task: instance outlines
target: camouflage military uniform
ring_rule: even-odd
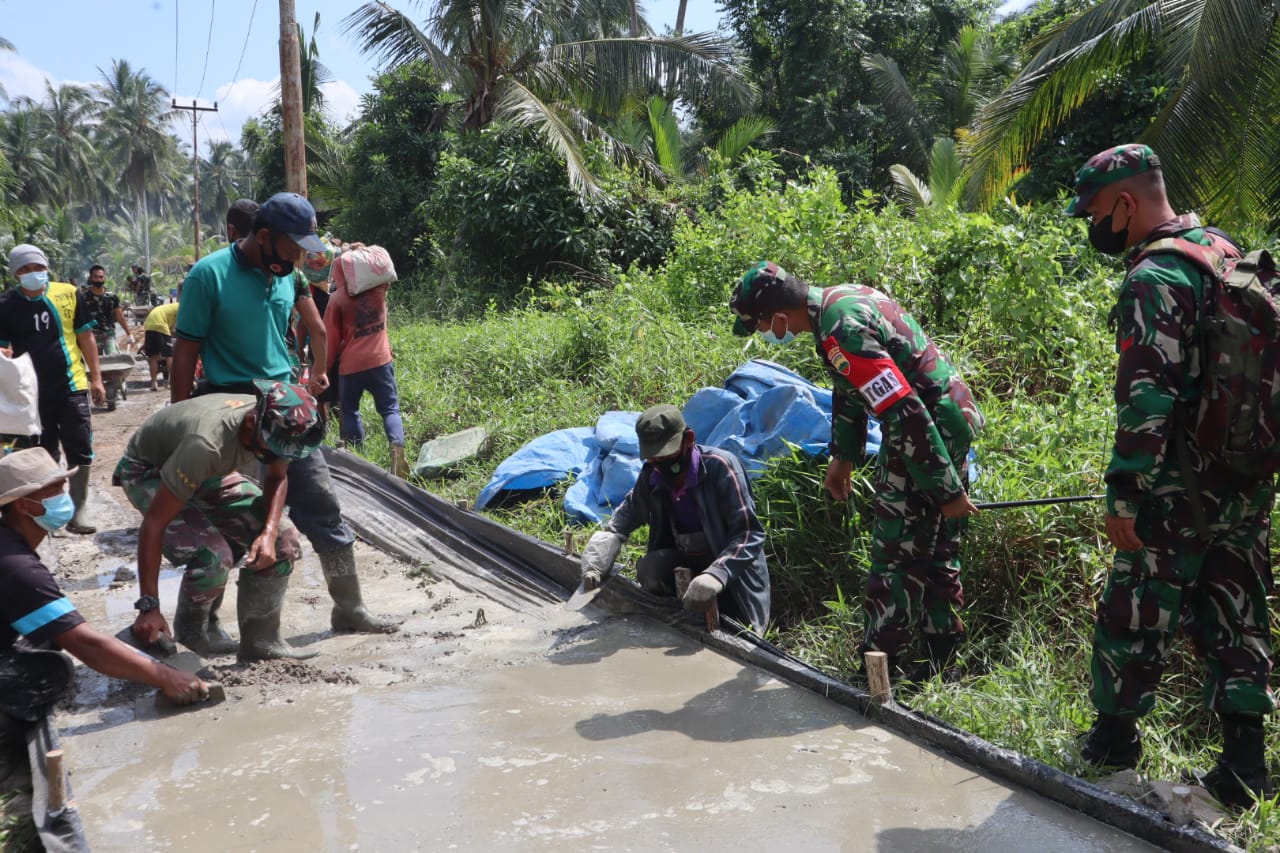
[[[877,464],[874,537],[866,598],[866,647],[898,656],[910,644],[916,624],[925,635],[960,635],[965,629],[958,610],[964,605],[958,552],[964,520],[945,520],[939,508],[965,494],[967,484],[966,458],[972,441],[984,420],[965,383],[911,316],[887,295],[866,286],[846,285],[824,289],[810,288],[807,306],[819,353],[833,379],[832,456],[857,459],[863,451],[868,410],[882,421],[882,444]]]
[[[119,297],[112,293],[105,291],[100,295],[94,293],[92,287],[82,287],[79,291],[79,295],[94,323],[92,331],[98,347],[99,355],[112,355],[120,352],[115,337],[116,318],[115,313],[120,307]]]
[[[1174,444],[1173,415],[1199,400],[1200,358],[1197,323],[1204,276],[1192,262],[1174,255],[1154,255],[1132,263],[1145,244],[1175,235],[1207,246],[1210,241],[1193,216],[1187,214],[1158,226],[1142,244],[1129,250],[1130,268],[1120,290],[1115,316],[1119,361],[1115,389],[1117,420],[1114,451],[1106,474],[1108,514],[1134,519],[1144,550],[1118,553],[1097,611],[1092,666],[1094,706],[1104,715],[1135,716],[1150,712],[1170,642],[1181,624],[1210,671],[1204,687],[1205,705],[1221,713],[1265,714],[1274,709],[1275,700],[1268,686],[1271,654],[1266,597],[1271,585],[1268,544],[1274,485],[1269,481],[1245,488],[1192,454],[1193,471],[1209,523],[1210,541],[1200,541]]]
[[[133,506],[145,513],[163,484],[186,504],[166,527],[162,547],[163,556],[174,566],[186,566],[181,593],[195,603],[215,602],[224,589],[230,569],[242,558],[264,527],[268,509],[260,487],[241,476],[237,469],[258,463],[253,452],[239,444],[239,425],[255,398],[245,395],[208,395],[168,406],[149,418],[132,438],[116,470],[116,479]],[[302,551],[297,530],[286,518],[280,519],[276,544],[277,562],[260,574],[286,577]],[[271,445],[286,454],[294,448]]]

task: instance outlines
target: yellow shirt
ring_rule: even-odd
[[[161,305],[154,308],[148,313],[143,326],[145,332],[159,332],[171,338],[175,333],[179,304],[175,302]]]

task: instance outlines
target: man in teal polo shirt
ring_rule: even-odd
[[[206,256],[194,265],[185,280],[178,318],[171,381],[171,401],[177,403],[192,396],[192,392],[253,393],[255,379],[292,382],[292,367],[285,338],[295,297],[292,271],[304,252],[325,250],[316,233],[315,210],[306,199],[295,193],[277,193],[261,205],[254,216],[252,230],[225,249]],[[354,535],[342,516],[324,454],[315,453],[290,465],[287,498],[290,519],[309,540],[318,557],[334,606],[331,616],[332,629],[385,634],[397,630],[397,625],[374,617],[363,605],[354,554]],[[193,389],[196,358],[203,358],[204,376],[199,389]]]

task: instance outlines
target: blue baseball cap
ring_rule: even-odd
[[[317,235],[317,222],[315,209],[307,199],[298,194],[290,192],[281,192],[272,196],[258,208],[254,221],[254,228],[267,227],[277,232],[284,233],[305,251],[316,252],[323,252],[326,247]]]

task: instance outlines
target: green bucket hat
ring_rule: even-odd
[[[317,448],[323,439],[325,430],[320,418],[316,400],[303,386],[268,380],[254,380],[258,395],[256,408],[261,439],[268,450],[277,456],[293,460],[305,458]]]
[[[785,296],[783,285],[789,275],[782,267],[771,261],[761,261],[753,266],[744,274],[732,293],[729,304],[730,309],[737,315],[733,329],[735,335],[743,337],[749,336],[757,330],[760,318],[770,316],[787,306],[783,304]]]
[[[1111,147],[1091,157],[1077,172],[1075,180],[1075,195],[1064,210],[1069,217],[1081,217],[1086,215],[1086,207],[1101,188],[1111,184],[1160,167],[1159,159],[1149,146],[1140,144],[1127,144]]]

